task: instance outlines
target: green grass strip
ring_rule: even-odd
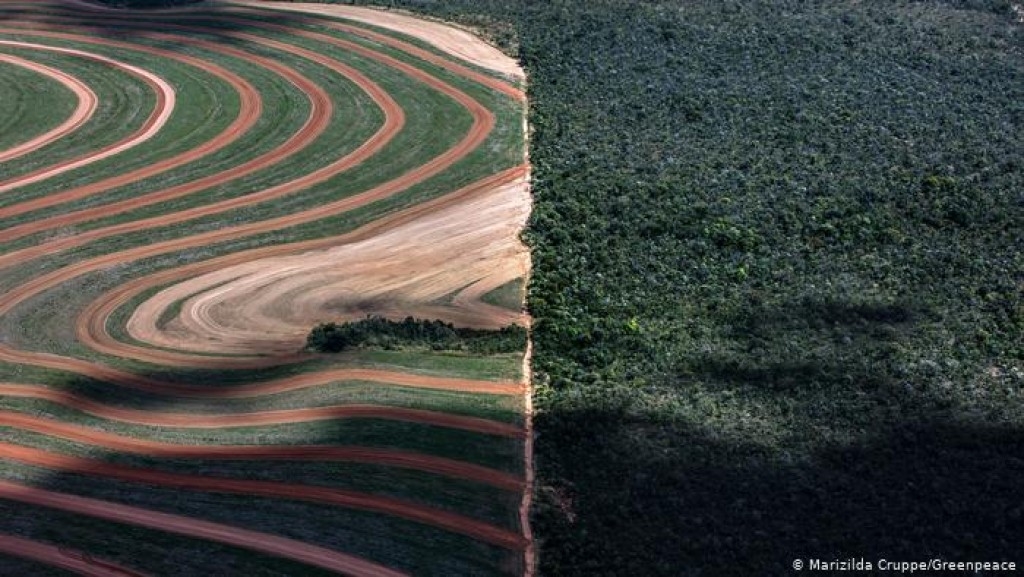
[[[44,75],[10,63],[0,62],[0,114],[0,151],[5,150],[29,140],[54,128],[70,117],[77,105],[77,101],[72,91],[56,80]]]
[[[301,461],[216,460],[150,458],[145,456],[111,451],[90,445],[67,441],[60,438],[16,429],[5,429],[5,438],[7,442],[56,453],[98,460],[130,467],[192,475],[301,484],[381,495],[454,512],[513,530],[518,530],[519,493],[459,478],[370,463]]]
[[[0,464],[0,478],[31,481],[32,486],[227,524],[279,535],[356,555],[391,566],[424,575],[501,575],[500,567],[513,561],[514,553],[461,535],[384,515],[303,502],[170,489],[73,474],[6,462]]]
[[[41,50],[4,46],[4,52],[56,68],[73,75],[89,85],[99,99],[97,108],[92,117],[78,130],[36,151],[4,163],[0,177],[5,181],[62,161],[72,159],[117,142],[140,128],[152,111],[155,104],[155,94],[141,79],[106,64],[79,57]],[[76,182],[75,175],[97,169],[99,162],[78,170],[64,173],[59,178],[63,187]],[[25,198],[23,189],[16,189],[0,195],[0,206],[7,206]],[[0,34],[0,38],[49,45],[59,45],[42,37]],[[35,107],[38,114],[50,114],[44,109]],[[124,57],[112,55],[115,59],[125,62]],[[83,50],[100,53],[83,46]],[[29,190],[37,185],[23,187]]]
[[[13,534],[66,547],[139,571],[167,577],[192,577],[206,574],[211,567],[217,567],[222,574],[261,577],[279,577],[283,575],[299,575],[311,577],[333,577],[333,573],[248,550],[134,526],[105,521],[53,509],[0,499],[0,529]],[[38,469],[22,476],[21,480],[37,481],[49,473]],[[8,479],[18,479],[16,475],[9,475]],[[35,573],[17,573],[23,575],[35,575]]]
[[[210,74],[186,64],[136,51],[90,44],[69,42],[40,37],[24,36],[51,44],[75,48],[106,55],[140,67],[157,74],[175,88],[177,102],[173,113],[159,133],[147,141],[121,154],[63,174],[57,179],[51,179],[20,188],[3,197],[3,206],[45,196],[54,192],[90,183],[136,169],[198,146],[224,130],[237,117],[239,110],[239,96],[223,81]],[[108,197],[109,191],[88,198],[17,216],[0,221],[0,226],[9,226],[98,204]],[[191,175],[187,166],[150,179],[160,182],[174,182],[173,177],[184,179]],[[205,55],[182,45],[175,51],[205,59]],[[108,70],[101,68],[86,80],[101,82]],[[228,68],[240,67],[245,72],[257,69],[240,62],[230,61]],[[263,75],[258,85],[279,86]],[[135,185],[128,191],[137,196],[143,189]],[[91,141],[86,144],[92,149],[100,148],[100,142]],[[2,250],[9,251],[12,247],[5,245]],[[300,95],[295,95],[295,100],[305,99]],[[105,96],[99,95],[102,103]]]
[[[302,445],[347,445],[401,449],[444,457],[517,473],[521,468],[518,456],[521,449],[519,440],[415,423],[369,418],[351,418],[271,425],[205,429],[144,426],[99,418],[44,400],[11,397],[5,399],[4,406],[8,409],[107,431],[121,435],[177,444],[221,444]],[[165,411],[178,412],[172,407],[163,407]]]

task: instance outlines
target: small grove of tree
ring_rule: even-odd
[[[393,321],[380,316],[369,316],[364,320],[341,323],[322,323],[313,328],[307,338],[306,350],[321,352],[339,352],[355,348],[377,348],[390,349],[424,347],[434,350],[458,350],[481,354],[492,354],[522,352],[526,348],[527,332],[523,326],[510,325],[499,330],[487,330],[459,328],[440,320],[416,319],[410,316],[401,321]]]

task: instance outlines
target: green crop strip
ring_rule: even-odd
[[[516,439],[417,423],[370,418],[328,419],[318,421],[207,429],[143,426],[99,418],[43,400],[12,397],[5,400],[5,406],[9,409],[99,429],[126,436],[179,444],[254,444],[286,446],[291,445],[348,445],[399,449],[420,452],[463,461],[517,473],[522,467],[515,456],[520,449]],[[177,412],[173,406],[166,409]]]
[[[327,487],[390,497],[453,512],[511,530],[518,529],[519,494],[476,482],[398,467],[341,461],[336,462],[255,460],[179,459],[154,458],[104,450],[95,446],[71,442],[58,438],[9,428],[5,441],[58,454],[99,460],[124,466],[189,475],[303,484],[315,487]]]
[[[261,151],[272,148],[281,143],[303,123],[308,113],[308,101],[296,88],[274,75],[243,61],[182,47],[179,52],[218,64],[237,73],[259,89],[265,106],[273,106],[280,114],[274,118],[261,117],[254,127],[237,142],[207,157],[142,181],[73,201],[4,220],[5,226],[70,212],[125,198],[134,198],[155,190],[180,184],[219,170],[223,170]],[[153,154],[172,156],[196,147],[223,131],[238,114],[238,97],[226,83],[197,70],[190,70],[191,77],[178,78],[176,86],[179,99],[176,116],[171,118],[160,134],[167,134],[139,147],[140,154],[152,149]],[[3,245],[7,251],[37,243],[45,235],[35,235]],[[52,192],[53,183],[41,183],[35,187],[25,187],[41,195]],[[114,162],[109,167],[107,176],[122,172]]]
[[[330,406],[342,404],[369,404],[428,410],[516,424],[521,422],[522,401],[519,397],[506,395],[470,394],[450,391],[415,388],[376,382],[338,381],[286,392],[239,399],[185,399],[148,393],[58,371],[18,365],[0,365],[0,379],[19,384],[41,384],[52,390],[69,392],[97,402],[128,409],[158,409],[193,414],[226,414]]]
[[[62,42],[54,39],[25,35],[18,38],[93,52],[133,64],[148,71],[159,71],[158,75],[175,89],[177,102],[173,113],[162,130],[147,141],[113,157],[61,175],[59,179],[51,179],[17,189],[4,204],[11,204],[45,196],[60,190],[93,182],[150,164],[165,157],[194,148],[222,131],[238,114],[238,97],[226,83],[204,72],[184,64],[129,50],[85,43]],[[4,227],[42,217],[96,205],[105,196],[97,195],[81,201],[63,204],[56,209],[42,210],[3,220]],[[99,76],[106,74],[106,68],[100,68]],[[119,128],[123,136],[129,132]]]
[[[501,564],[511,561],[509,552],[462,535],[451,533],[425,525],[386,516],[342,508],[292,501],[176,490],[57,472],[37,467],[18,465],[6,461],[0,465],[0,476],[9,479],[27,479],[48,489],[227,524],[279,535],[353,554],[391,566],[430,575],[499,575]]]
[[[97,108],[91,119],[78,130],[61,139],[22,157],[4,163],[0,177],[6,181],[61,161],[71,159],[116,142],[140,128],[155,106],[155,96],[151,89],[138,78],[108,65],[83,58],[39,50],[3,45],[4,52],[66,71],[86,83],[96,94],[99,100]],[[0,195],[0,207],[22,200],[23,189],[16,189]],[[46,45],[58,45],[38,37],[13,35],[4,33],[2,38]],[[73,172],[61,174],[61,179],[71,179]]]
[[[188,577],[202,574],[215,564],[223,570],[261,577],[278,577],[282,575],[300,575],[312,577],[330,577],[336,574],[295,562],[260,554],[250,550],[231,547],[199,539],[193,539],[143,528],[95,519],[82,515],[71,514],[48,508],[28,505],[19,502],[0,499],[0,515],[4,520],[4,527],[24,537],[60,545],[138,570],[153,574],[177,577]]]
[[[74,94],[59,82],[46,76],[10,63],[0,62],[0,77],[3,81],[0,85],[0,150],[5,150],[27,141],[56,127],[71,115],[77,106]]]

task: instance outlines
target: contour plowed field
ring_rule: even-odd
[[[518,237],[529,211],[524,143],[522,74],[513,62],[463,32],[401,16],[340,7],[268,7],[252,2],[153,12],[116,11],[82,2],[0,2],[0,94],[4,133],[0,137],[0,572],[34,570],[89,575],[519,575],[532,573],[530,533],[526,517],[530,476],[525,354],[479,356],[422,349],[369,350],[322,356],[304,351],[305,336],[318,322],[360,319],[368,314],[438,318],[466,327],[493,328],[529,322],[522,311],[488,297],[525,284],[530,260]]]

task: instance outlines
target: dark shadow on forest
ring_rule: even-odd
[[[677,576],[793,575],[793,559],[925,560],[929,559],[1015,561],[1021,567],[1024,536],[1024,430],[985,417],[969,400],[936,388],[916,388],[894,368],[901,340],[932,313],[911,303],[848,302],[836,299],[749,307],[730,321],[733,348],[694,352],[674,377],[661,379],[659,390],[673,399],[656,408],[607,402],[607,408],[583,410],[569,404],[538,415],[538,455],[555,455],[555,462],[537,464],[550,481],[541,480],[535,520],[552,539],[542,544],[542,563],[547,574],[591,576],[635,574]],[[646,545],[646,550],[619,549],[621,542]],[[571,470],[554,468],[571,462]],[[683,408],[670,411],[671,401]]]
[[[594,566],[571,567],[558,564],[559,549],[571,543],[546,542],[543,550],[552,555],[547,567],[565,575],[621,575],[631,569],[647,568],[646,575],[790,575],[792,559],[845,559],[849,558],[915,560],[931,558],[1022,561],[1020,544],[1024,538],[1024,504],[1019,485],[1024,472],[1024,433],[1018,429],[950,419],[904,425],[888,424],[866,432],[851,443],[821,447],[807,455],[793,455],[719,437],[713,431],[613,414],[541,415],[547,436],[562,440],[562,447],[545,447],[545,454],[559,453],[575,470],[565,474],[575,485],[539,488],[539,521],[566,529],[551,534],[586,534],[593,550],[567,553],[569,559],[594,558]],[[576,422],[585,422],[601,436],[580,436],[565,428]],[[649,544],[646,551],[613,549],[621,539]],[[646,537],[619,537],[620,532]],[[601,523],[612,518],[620,523]]]

